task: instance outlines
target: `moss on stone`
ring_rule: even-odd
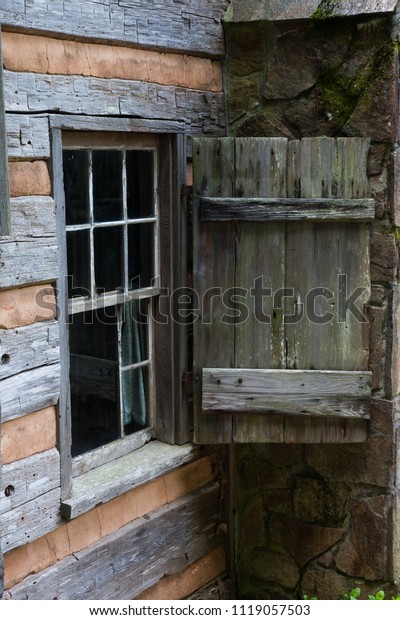
[[[385,41],[376,50],[368,64],[359,68],[353,80],[342,73],[340,68],[322,74],[317,81],[317,86],[319,98],[322,106],[326,111],[335,115],[339,119],[339,123],[342,127],[352,114],[359,101],[367,92],[372,83],[385,76],[385,71],[393,59],[397,44],[393,41]]]
[[[333,16],[334,14],[335,5],[337,4],[338,0],[322,0],[315,12],[310,16],[311,19],[316,20],[322,20]]]

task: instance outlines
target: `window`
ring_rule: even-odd
[[[157,194],[158,138],[136,139],[87,141],[84,147],[75,145],[76,136],[67,136],[63,151],[63,169],[66,223],[68,289],[70,387],[72,438],[72,457],[84,453],[152,426],[153,404],[153,380],[152,297],[158,293],[158,199]],[[79,135],[79,143],[85,142]]]
[[[61,374],[59,442],[61,459],[63,515],[77,515],[71,503],[82,512],[101,496],[96,491],[96,498],[79,500],[81,482],[92,470],[104,465],[119,471],[116,462],[152,439],[171,444],[183,444],[189,440],[188,425],[182,376],[186,369],[187,343],[185,326],[170,320],[171,292],[186,285],[185,208],[181,192],[185,174],[184,127],[177,122],[52,115],[50,119],[51,129],[58,244],[60,253],[60,274],[58,282],[58,302],[61,345]],[[132,480],[127,475],[115,485],[116,495],[131,487]]]

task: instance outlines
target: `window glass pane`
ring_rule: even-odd
[[[83,224],[89,222],[89,152],[84,150],[63,150],[64,189],[65,193],[66,221],[66,225]]]
[[[154,202],[154,155],[152,151],[146,151],[135,150],[126,152],[127,201],[128,218],[133,219],[147,217],[152,217],[155,215]]]
[[[89,230],[80,230],[76,231],[67,231],[67,250],[68,276],[68,297],[70,298],[79,296],[90,297],[90,253]]]
[[[124,255],[123,226],[114,226],[94,229],[94,253],[95,275],[96,292],[99,294],[120,289],[124,289],[124,278],[123,259]]]
[[[148,383],[149,377],[148,366],[122,371],[122,386],[123,408],[123,413],[124,431],[126,435],[146,427],[148,424],[147,405],[148,399]]]
[[[129,255],[128,269],[129,289],[135,289],[142,288],[151,286],[154,275],[154,234],[155,226],[150,222],[145,224],[134,224],[128,225],[128,257]]]
[[[124,304],[123,311],[123,321],[121,327],[121,356],[122,366],[127,366],[144,361],[148,359],[148,319],[147,315],[148,309],[148,300],[142,300],[140,301],[134,301]]]
[[[98,222],[115,221],[121,220],[123,216],[122,179],[122,152],[115,150],[93,150],[92,155],[93,179],[93,207],[94,221]]]
[[[72,451],[73,457],[115,440],[119,437],[119,421],[117,327],[114,308],[71,315],[69,328],[70,338],[70,374],[71,396],[72,430]]]

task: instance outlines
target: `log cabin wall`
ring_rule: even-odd
[[[225,125],[221,62],[225,52],[221,20],[228,0],[207,0],[199,5],[198,1],[145,3],[136,1],[93,0],[51,3],[49,10],[40,0],[2,2],[0,14],[4,60],[5,100],[10,178],[12,233],[0,241],[1,254],[0,299],[2,478],[0,506],[5,597],[19,599],[87,598],[102,599],[134,598],[151,599],[184,598],[225,571],[224,543],[217,526],[223,519],[220,500],[220,456],[182,447],[167,461],[171,464],[116,498],[86,510],[66,523],[60,513],[60,462],[57,407],[60,391],[60,347],[55,295],[58,268],[50,121],[60,114],[67,118],[130,118],[183,122],[187,135],[225,135]]]
[[[364,13],[379,9],[388,10],[386,14],[354,16],[360,6],[351,2],[272,2],[268,4],[254,1],[245,5],[233,0],[233,20],[226,23],[229,133],[233,136],[282,136],[292,140],[318,136],[370,137],[371,143],[368,159],[368,172],[371,195],[376,200],[376,217],[371,230],[371,296],[368,308],[370,319],[369,368],[372,373],[373,402],[368,441],[358,444],[339,445],[337,436],[331,445],[299,444],[293,436],[290,445],[245,445],[236,447],[237,564],[239,593],[243,598],[296,598],[305,594],[325,599],[336,599],[355,586],[361,587],[363,598],[382,587],[388,592],[396,592],[399,575],[398,489],[399,479],[398,459],[399,365],[399,325],[398,234],[400,222],[399,200],[398,107],[398,15],[389,14],[397,3],[363,3]]]

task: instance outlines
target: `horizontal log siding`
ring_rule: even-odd
[[[172,504],[192,492],[211,484],[217,477],[209,457],[203,457],[117,498],[108,502],[69,522],[61,525],[53,531],[45,533],[42,538],[6,553],[5,558],[5,587],[10,588],[21,581],[30,574],[43,571],[68,556],[82,550],[130,523],[167,504]],[[46,548],[46,554],[40,551]]]
[[[39,32],[46,32],[74,38],[88,39],[126,44],[213,57],[222,57],[224,53],[222,18],[228,5],[228,0],[187,0],[180,2],[173,0],[160,0],[144,3],[140,0],[87,0],[83,3],[79,0],[52,0],[50,11],[46,0],[2,0],[0,11],[0,21],[5,29],[29,30]]]

